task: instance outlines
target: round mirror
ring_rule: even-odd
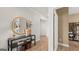
[[[15,17],[12,22],[12,31],[16,34],[20,34],[18,35],[25,34],[27,33],[25,32],[27,28],[26,24],[27,26],[26,22],[27,24],[27,20],[23,17]]]

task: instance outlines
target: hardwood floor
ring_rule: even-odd
[[[45,36],[41,36],[40,39],[40,41],[36,42],[36,43],[35,47],[33,44],[31,48],[26,50],[27,51],[47,51],[48,49],[48,38]]]
[[[59,45],[58,47],[58,51],[79,51],[79,41],[69,41],[69,47],[64,47]]]

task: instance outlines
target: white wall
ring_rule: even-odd
[[[53,8],[51,6],[48,10],[48,49],[49,51],[53,51]]]
[[[54,10],[54,44],[53,42],[54,46],[54,50],[56,51],[58,47],[58,16],[56,12],[56,10]]]
[[[47,20],[41,19],[40,22],[40,34],[41,36],[46,35],[47,35]]]
[[[32,20],[33,20],[32,23],[32,33],[35,34],[36,34],[36,36],[37,42],[40,38],[40,16],[36,15],[33,15]]]
[[[28,18],[32,19],[32,28],[33,32],[32,30],[33,34],[35,34],[37,37],[38,40],[40,37],[40,18],[41,16],[35,13],[27,8],[9,8],[5,7],[7,8],[0,8],[0,48],[7,48],[7,41],[8,37],[10,37],[11,35],[10,31],[11,33],[11,28],[10,27],[11,25],[10,24],[14,17],[17,16],[22,16],[28,19],[30,19]],[[32,17],[29,17],[30,16]]]

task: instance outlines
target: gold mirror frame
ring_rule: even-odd
[[[24,18],[20,20],[26,20],[27,22],[27,19],[23,17],[15,17],[12,22],[12,29],[13,33],[20,35],[22,35],[26,34],[25,30],[26,31],[25,29],[24,32],[20,33],[16,32],[14,28],[15,25],[16,27],[15,23],[15,19],[16,20],[19,18]]]

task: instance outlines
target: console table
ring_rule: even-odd
[[[34,45],[36,45],[36,36],[34,35],[30,35],[28,36],[22,36],[15,38],[8,38],[8,51],[12,51],[15,47],[17,50],[15,51],[23,51],[27,49],[29,43],[31,49],[32,40],[33,42],[34,40]],[[23,49],[22,50],[18,50],[19,47]]]

